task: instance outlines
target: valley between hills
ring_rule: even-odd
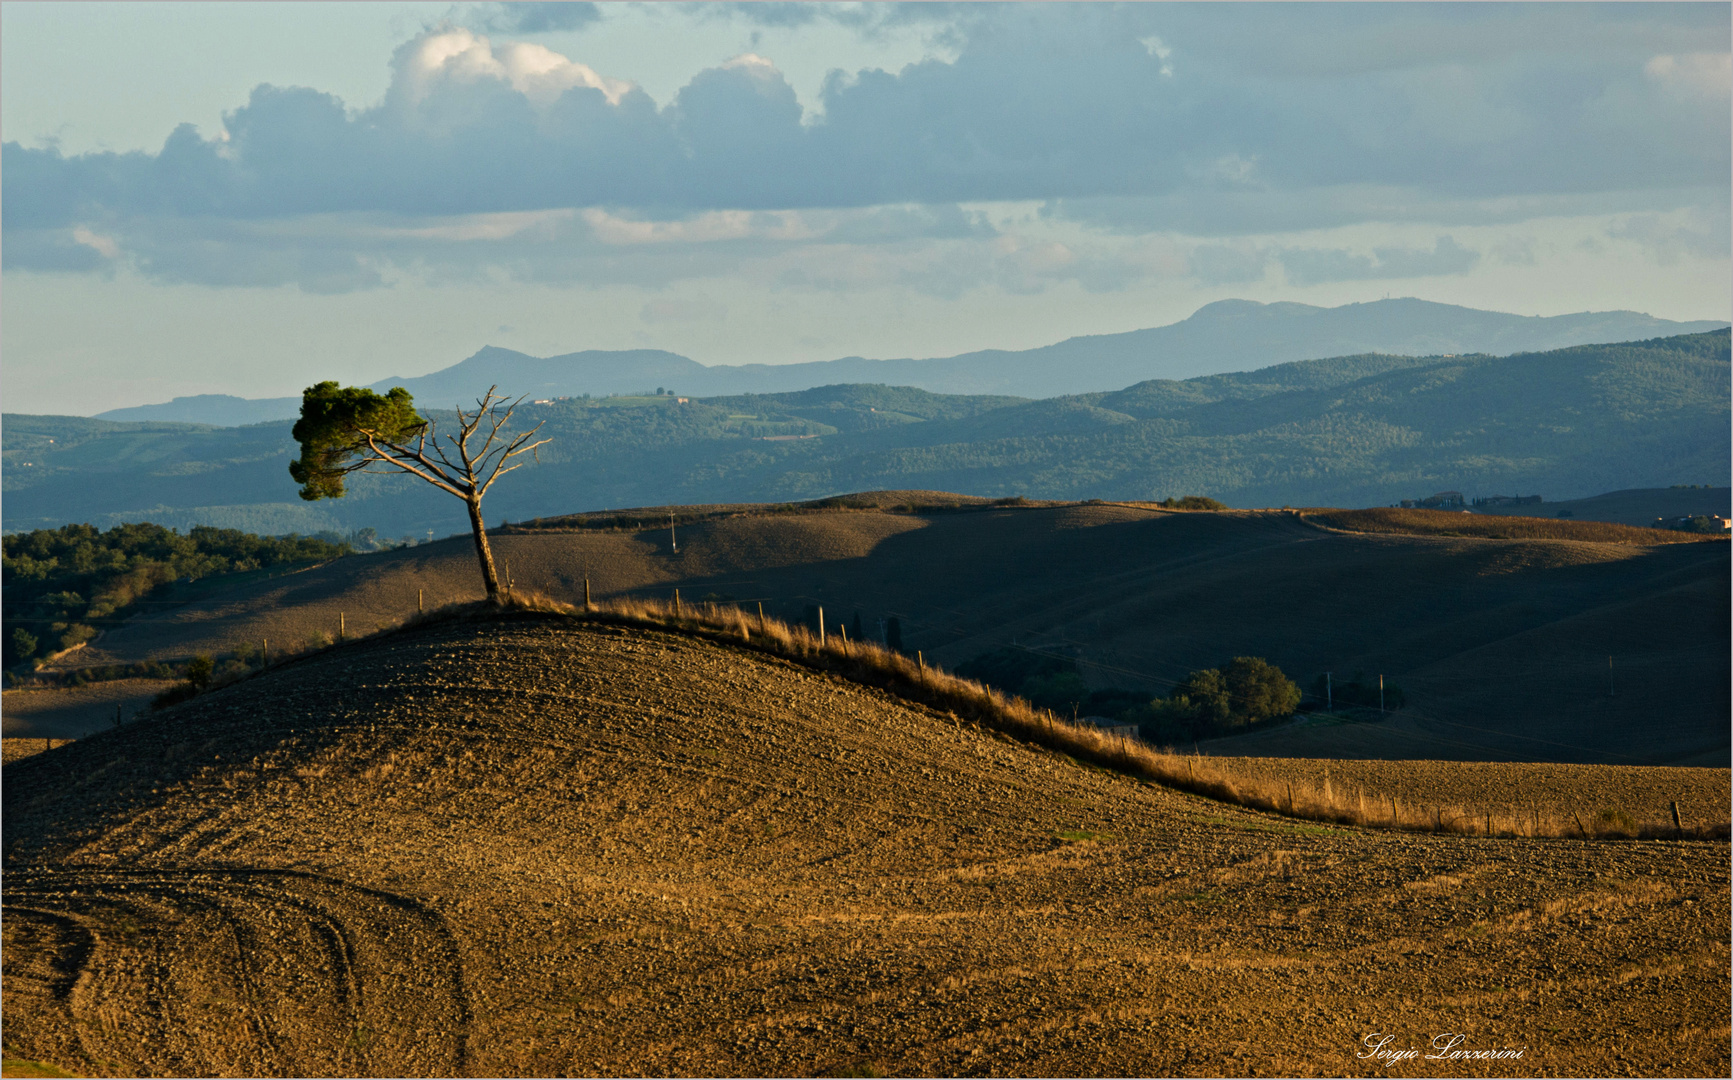
[[[820,607],[830,625],[854,623],[876,640],[883,620],[898,619],[905,647],[949,668],[1005,645],[1073,660],[1092,686],[1123,686],[1164,694],[1189,673],[1240,655],[1264,656],[1306,687],[1323,674],[1384,676],[1407,691],[1408,706],[1377,723],[1307,723],[1224,740],[1209,753],[1336,758],[1403,758],[1728,767],[1729,545],[1684,534],[1556,521],[1539,523],[1552,538],[1523,537],[1519,520],[1409,511],[1414,520],[1442,522],[1430,532],[1400,522],[1381,532],[1331,527],[1325,514],[1276,511],[1180,512],[1136,503],[993,505],[988,500],[928,492],[878,492],[810,504],[663,508],[545,519],[491,531],[496,557],[518,587],[569,602],[582,601],[586,578],[596,599],[651,598],[734,604],[809,626]],[[336,560],[296,574],[241,584],[133,618],[49,669],[232,653],[265,645],[286,656],[335,637],[395,625],[417,609],[482,598],[471,541],[467,538]],[[52,712],[23,711],[7,733],[70,738],[112,723],[113,704],[56,721]]]

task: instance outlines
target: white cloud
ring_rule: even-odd
[[[75,242],[91,249],[108,259],[116,259],[119,255],[118,243],[111,237],[98,234],[81,225],[73,230],[72,237]]]
[[[754,239],[786,242],[814,239],[818,234],[807,225],[799,212],[718,211],[700,214],[688,219],[666,221],[629,219],[598,209],[586,209],[581,215],[597,238],[607,244],[626,245],[702,243]]]
[[[753,53],[743,53],[727,61],[721,66],[725,69],[745,70],[754,75],[769,78],[780,78],[781,74],[773,62],[766,58]]]
[[[1725,100],[1733,91],[1733,54],[1722,52],[1697,52],[1682,54],[1663,54],[1653,57],[1644,65],[1644,73],[1650,79],[1675,94]]]
[[[1140,44],[1144,45],[1150,56],[1161,61],[1160,72],[1164,77],[1172,77],[1174,73],[1170,61],[1172,51],[1160,36],[1152,34],[1138,39]]]
[[[505,83],[539,107],[547,107],[572,87],[586,87],[599,90],[611,105],[616,105],[635,85],[628,81],[604,77],[585,64],[575,62],[541,45],[530,43],[508,43],[495,50],[489,38],[456,26],[429,33],[412,42],[399,60],[399,74],[407,84],[401,88],[411,102],[423,102],[441,83],[472,84],[485,80]]]
[[[561,226],[574,218],[575,212],[568,209],[465,215],[443,220],[439,224],[397,227],[387,226],[365,227],[362,231],[367,235],[383,240],[428,240],[462,242],[497,241],[534,235],[551,238]]]

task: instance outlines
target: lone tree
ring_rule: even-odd
[[[418,415],[408,391],[396,386],[383,396],[367,388],[343,387],[330,380],[304,390],[300,418],[291,432],[301,448],[301,457],[288,466],[292,477],[301,484],[300,497],[308,501],[345,496],[345,476],[378,465],[415,476],[466,503],[488,599],[497,602],[501,592],[480,509],[481,500],[497,478],[524,464],[513,459],[532,453],[552,439],[534,439],[542,424],[522,433],[501,435],[522,397],[507,402],[492,386],[471,411],[456,409],[458,432],[438,439],[434,422]]]

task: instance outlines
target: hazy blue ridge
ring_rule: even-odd
[[[387,378],[371,385],[380,391],[401,384],[428,407],[449,408],[467,404],[491,385],[534,399],[584,395],[637,394],[661,387],[692,397],[791,392],[835,384],[879,384],[914,387],[947,394],[1008,395],[1032,398],[1107,392],[1150,380],[1192,380],[1197,376],[1268,368],[1308,359],[1383,353],[1388,360],[1456,353],[1507,354],[1710,331],[1727,325],[1718,321],[1673,322],[1626,310],[1533,318],[1412,299],[1392,299],[1325,309],[1302,304],[1226,300],[1209,304],[1176,324],[1115,334],[1083,336],[1024,351],[984,350],[944,358],[871,360],[859,357],[781,365],[706,366],[684,356],[660,350],[585,351],[544,358],[490,345],[448,368],[422,376]],[[98,414],[101,419],[183,421],[237,425],[295,416],[298,398],[244,399],[220,395],[200,395]]]
[[[199,423],[223,426],[239,426],[294,418],[298,415],[301,401],[299,397],[252,399],[220,394],[205,394],[174,398],[166,403],[114,409],[96,415],[98,419],[117,421],[159,421]]]
[[[934,488],[986,496],[1150,498],[1203,493],[1233,505],[1382,505],[1448,488],[1473,495],[1541,493],[1553,501],[1620,489],[1726,482],[1730,471],[1729,334],[1721,332],[1503,356],[1405,357],[1363,354],[1181,381],[1151,380],[1109,393],[1042,399],[947,395],[906,387],[841,385],[777,394],[525,404],[519,420],[544,423],[541,462],[501,482],[485,504],[490,523],[604,508],[680,503],[794,500],[876,488]],[[386,536],[454,533],[465,527],[458,502],[406,477],[357,476],[345,501],[301,503],[286,470],[295,449],[288,421],[237,428],[7,415],[4,419],[5,528],[14,531],[81,520],[104,525],[129,520],[225,525],[269,520],[273,532],[376,526]]]

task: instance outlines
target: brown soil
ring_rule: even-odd
[[[876,636],[879,618],[900,618],[906,647],[948,666],[1010,643],[1075,656],[1093,686],[1122,685],[1162,694],[1189,672],[1240,655],[1265,656],[1305,684],[1320,673],[1385,675],[1405,688],[1410,706],[1393,723],[1289,732],[1276,744],[1231,753],[1710,765],[1729,762],[1730,554],[1727,543],[1630,544],[1579,540],[1373,535],[1327,531],[1282,512],[1179,513],[1109,504],[907,513],[878,510],[723,515],[719,508],[697,508],[712,516],[679,528],[679,552],[672,552],[667,529],[513,532],[493,538],[498,559],[519,585],[570,601],[581,600],[586,575],[596,596],[715,597],[797,622],[819,605],[832,625],[860,613],[865,632]],[[222,653],[268,639],[274,655],[337,635],[340,615],[352,634],[396,623],[416,610],[418,589],[429,608],[482,595],[471,542],[463,538],[395,552],[344,559],[298,574],[253,584],[111,631],[85,651],[81,664]],[[1607,693],[1608,657],[1613,657],[1616,694]]]
[[[1551,517],[1511,515],[1489,517],[1465,511],[1393,508],[1372,508],[1352,510],[1329,509],[1305,511],[1305,519],[1326,527],[1358,532],[1499,539],[1545,539],[1644,545],[1685,543],[1724,542],[1724,537],[1595,521],[1562,520]]]
[[[1430,808],[1473,808],[1491,815],[1500,830],[1534,816],[1543,821],[1573,821],[1573,815],[1592,826],[1605,813],[1638,824],[1662,825],[1671,821],[1670,803],[1678,802],[1683,824],[1726,821],[1732,794],[1728,769],[1422,761],[1392,761],[1216,756],[1210,763],[1236,776],[1290,783],[1300,790],[1319,791],[1327,781],[1338,796],[1351,805],[1359,793],[1371,804],[1373,820],[1377,820],[1377,806],[1391,798],[1414,811]]]
[[[520,616],[426,624],[286,665],[138,723],[5,766],[7,1055],[99,1074],[613,1074],[1388,1075],[1364,1044],[1376,1032],[1425,1054],[1434,1035],[1461,1033],[1465,1049],[1521,1048],[1519,1059],[1411,1061],[1404,1070],[1424,1074],[1725,1075],[1729,1064],[1728,846],[1724,843],[1538,841],[1396,834],[1295,823],[1145,785],[972,729],[867,688],[740,649],[671,634]]]

